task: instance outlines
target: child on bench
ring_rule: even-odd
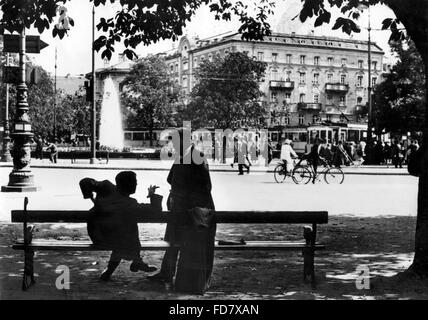
[[[131,171],[122,171],[116,177],[116,186],[107,180],[103,181],[98,181],[88,178],[81,180],[79,184],[84,198],[90,198],[94,202],[94,206],[90,211],[90,215],[88,219],[88,233],[94,244],[105,248],[112,249],[112,253],[107,267],[100,276],[100,280],[109,280],[111,276],[122,260],[133,260],[130,269],[133,273],[141,270],[147,272],[152,272],[157,270],[155,266],[150,266],[144,263],[140,255],[141,245],[139,239],[139,234],[137,220],[138,216],[142,216],[162,211],[162,196],[154,194],[157,186],[149,186],[147,197],[151,199],[151,204],[139,204],[136,199],[129,197],[136,192],[137,181],[135,173]],[[94,199],[94,193],[97,195]]]

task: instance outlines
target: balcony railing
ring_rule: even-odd
[[[270,88],[281,89],[294,89],[294,81],[281,81],[271,80],[270,83]]]
[[[316,111],[321,111],[322,107],[321,103],[307,103],[299,102],[297,106],[299,110]]]
[[[349,86],[348,84],[336,83],[327,83],[326,86],[325,90],[327,91],[334,92],[346,92],[349,90]]]

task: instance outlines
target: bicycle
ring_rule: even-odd
[[[305,165],[301,164],[302,160],[301,159],[295,167],[292,173],[292,177],[293,181],[297,184],[308,184],[312,180],[316,180],[320,181],[320,176],[323,175],[324,177],[324,181],[328,184],[342,184],[344,180],[344,173],[340,168],[332,167],[327,163],[324,163],[325,166],[323,170],[320,172],[315,173],[313,167],[309,162]]]
[[[285,160],[281,160],[281,162],[275,167],[274,172],[274,177],[276,182],[279,183],[283,183],[287,177],[291,177],[292,179],[292,171],[289,172],[287,169],[287,161]]]

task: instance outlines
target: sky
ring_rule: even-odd
[[[92,3],[87,0],[74,0],[66,4],[69,15],[75,20],[75,25],[62,40],[52,37],[52,27],[41,35],[41,39],[50,45],[38,55],[30,55],[34,62],[53,74],[55,69],[55,47],[57,51],[57,76],[86,74],[91,71],[92,13]],[[335,20],[333,10],[332,24],[314,28],[313,23],[314,19],[308,20],[303,24],[297,19],[291,20],[301,10],[301,0],[278,0],[275,10],[275,14],[268,19],[274,32],[290,33],[294,31],[298,34],[309,34],[313,29],[315,35],[320,35],[332,36],[349,39],[348,35],[340,31],[332,30],[331,27]],[[190,36],[197,35],[201,38],[208,37],[231,31],[236,31],[239,26],[239,21],[234,20],[230,22],[216,21],[207,7],[200,9],[186,28],[185,33]],[[391,10],[384,6],[371,7],[372,40],[378,44],[386,53],[387,58],[390,54],[387,42],[390,34],[390,31],[380,31],[384,17],[395,17]],[[151,53],[155,53],[167,51],[173,48],[173,41],[162,41],[156,44],[148,46],[138,45],[136,52],[141,56]],[[108,5],[96,7],[96,25],[101,17],[107,18],[113,16],[119,6]],[[357,23],[363,28],[361,33],[352,35],[353,39],[367,40],[368,15],[366,10]],[[119,53],[123,50],[124,46],[117,46],[110,63],[117,63]],[[99,51],[96,55],[96,68],[101,68],[104,64]],[[37,30],[31,30],[26,34],[37,34]],[[96,32],[96,38],[102,33]]]

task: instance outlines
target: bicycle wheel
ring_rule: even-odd
[[[287,176],[286,171],[286,170],[283,164],[278,164],[274,170],[274,177],[276,182],[279,183],[283,183]]]
[[[298,166],[294,168],[292,176],[293,180],[296,184],[308,184],[311,179],[312,175],[310,171],[307,167],[299,166]]]
[[[338,168],[330,168],[325,171],[324,176],[325,182],[328,184],[342,184],[344,180],[344,174],[342,170]]]

